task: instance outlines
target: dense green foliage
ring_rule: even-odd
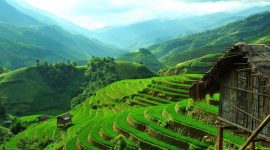
[[[113,58],[102,58],[92,57],[88,63],[87,66],[87,70],[85,71],[83,85],[82,89],[83,89],[82,93],[80,94],[76,97],[72,99],[72,107],[73,107],[78,104],[85,100],[94,94],[98,89],[102,88],[107,85],[118,80],[119,80],[119,76],[116,70],[116,64]]]
[[[47,62],[41,63],[41,65],[38,59],[37,62],[37,68],[39,72],[43,77],[46,83],[47,83],[58,92],[63,92],[71,81],[75,78],[76,78],[77,72],[76,64],[77,63],[68,61],[67,63],[61,62],[63,63],[58,63],[50,64]],[[81,82],[79,81],[78,81],[79,83]]]
[[[237,21],[215,29],[206,31],[199,33],[194,34],[175,39],[155,45],[148,47],[150,51],[157,56],[160,57],[162,62],[167,65],[175,65],[181,62],[200,57],[208,54],[212,54],[216,53],[223,52],[234,44],[240,41],[256,43],[269,43],[267,42],[269,31],[270,15],[269,11],[264,13],[254,15],[242,20]]]
[[[159,71],[163,66],[160,62],[155,56],[151,54],[151,52],[146,49],[142,48],[139,49],[139,50],[132,52],[123,54],[116,58],[116,60],[123,61],[127,61],[139,63],[143,64],[151,70],[155,72]]]
[[[48,146],[48,145],[53,143],[53,140],[52,139],[48,139],[44,138],[46,139],[34,140],[30,139],[27,137],[25,138],[23,138],[18,141],[17,146],[20,150],[42,150]]]
[[[0,126],[0,145],[7,141],[8,139],[9,141],[9,139],[12,135],[12,133],[6,128]]]

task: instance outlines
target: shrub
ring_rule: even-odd
[[[21,120],[15,119],[14,119],[10,127],[10,131],[15,135],[23,131],[27,128],[27,124],[20,121]]]
[[[21,150],[41,150],[45,148],[50,144],[54,142],[54,140],[50,138],[46,139],[47,138],[38,140],[32,140],[26,137],[25,138],[21,138],[17,143],[17,147]]]
[[[5,143],[5,141],[9,140],[10,137],[11,139],[12,133],[6,128],[0,127],[0,145],[4,143]]]

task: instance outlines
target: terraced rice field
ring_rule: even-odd
[[[190,100],[188,94],[188,89],[192,83],[202,76],[200,75],[189,75],[187,74],[182,76],[156,77],[148,79],[128,80],[123,80],[112,84],[100,90],[93,96],[73,109],[69,113],[73,114],[73,125],[65,130],[56,127],[56,119],[52,118],[45,122],[31,125],[31,129],[22,132],[13,138],[7,143],[7,147],[11,149],[16,149],[16,142],[23,137],[28,137],[32,139],[47,138],[53,138],[56,142],[45,149],[58,149],[75,150],[88,149],[93,150],[98,149],[107,150],[122,147],[129,149],[150,149],[158,150],[169,149],[173,150],[186,149],[213,149],[217,132],[217,128],[208,120],[201,119],[199,115],[191,114],[192,110],[199,112],[204,112],[204,115],[212,118],[216,116],[218,111],[217,106],[210,105],[203,102],[195,103]],[[224,145],[236,148],[244,143],[244,138],[234,135],[227,131],[224,135],[226,144]]]

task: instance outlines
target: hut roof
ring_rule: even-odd
[[[233,46],[221,59],[217,61],[213,67],[206,73],[202,79],[193,84],[191,88],[189,89],[191,97],[196,100],[199,99],[203,99],[208,94],[214,94],[214,93],[219,91],[220,84],[220,80],[222,76],[232,69],[237,64],[244,63],[248,64],[249,68],[253,73],[260,74],[260,76],[269,80],[270,76],[270,47],[269,47],[265,45],[250,45],[243,42],[240,42]]]
[[[62,115],[57,117],[57,119],[68,120],[69,120],[74,116],[69,113],[66,114]]]

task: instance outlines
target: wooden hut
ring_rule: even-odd
[[[207,72],[203,78],[195,83],[190,89],[190,96],[196,100],[204,99],[207,94],[213,94],[220,91],[219,116],[218,118],[222,125],[227,124],[250,133],[254,133],[258,126],[263,122],[270,112],[270,47],[263,45],[250,45],[241,42],[232,47],[221,59],[217,61],[213,67]],[[260,129],[258,137],[270,141],[270,125],[264,122],[264,126]],[[220,128],[219,132],[224,132]],[[218,134],[222,136],[222,133]]]
[[[60,127],[61,125],[65,127],[66,125],[72,122],[72,118],[74,116],[68,113],[57,117],[57,127]]]
[[[47,120],[51,117],[48,115],[42,115],[37,117],[38,121],[38,122],[42,122]]]

